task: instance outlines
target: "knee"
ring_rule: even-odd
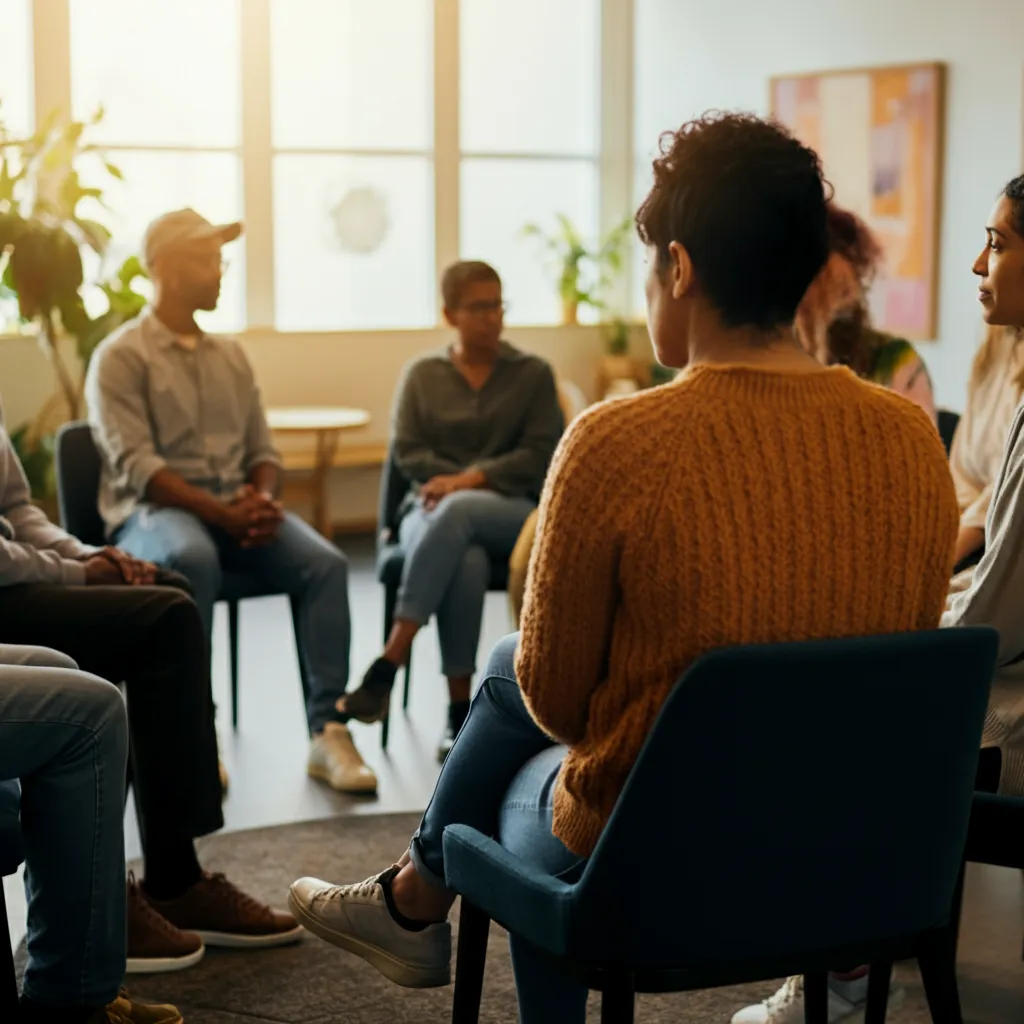
[[[474,545],[466,549],[460,561],[457,578],[462,585],[486,591],[490,578],[491,564],[487,552],[481,547]]]
[[[0,650],[0,664],[73,670],[79,669],[77,663],[69,656],[61,652],[48,648],[36,646],[10,645],[1,645]]]
[[[86,673],[75,671],[73,679],[69,678],[62,680],[60,689],[80,708],[81,717],[92,731],[98,744],[114,754],[121,753],[122,759],[127,756],[128,728],[126,705],[118,688],[107,681]]]
[[[490,654],[485,670],[484,678],[486,682],[493,680],[515,682],[515,673],[514,662],[519,636],[517,632],[500,639]]]
[[[213,543],[209,538],[203,537],[174,549],[169,554],[165,562],[166,566],[186,576],[197,593],[217,593],[221,587],[222,576],[219,555]]]
[[[469,530],[474,512],[478,502],[478,496],[470,491],[460,491],[447,496],[436,508],[431,518],[431,527],[433,532],[463,533]]]
[[[345,554],[332,544],[327,544],[317,550],[310,560],[316,574],[323,578],[329,578],[347,586],[349,571],[349,563]]]

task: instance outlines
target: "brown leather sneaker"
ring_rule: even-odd
[[[174,972],[185,969],[199,963],[205,954],[205,947],[200,936],[177,928],[153,908],[132,874],[129,874],[127,893],[127,958],[126,973],[133,974]]]
[[[275,947],[298,942],[303,931],[291,914],[274,910],[242,892],[221,874],[204,873],[203,878],[178,899],[162,901],[143,894],[153,908],[177,927],[196,933],[208,946],[249,949]]]
[[[87,1024],[183,1024],[183,1019],[177,1008],[171,1005],[139,1003],[131,1000],[126,989],[122,988],[117,999],[91,1016]]]

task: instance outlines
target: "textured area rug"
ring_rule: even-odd
[[[210,951],[199,966],[178,974],[128,978],[133,994],[146,1000],[176,1002],[188,1024],[245,1024],[249,1022],[287,1022],[291,1024],[420,1024],[450,1020],[452,989],[413,991],[395,987],[362,961],[309,935],[296,947],[251,953]],[[402,852],[419,819],[413,815],[368,815],[215,836],[202,842],[201,859],[209,870],[222,871],[250,892],[281,907],[286,905],[287,886],[305,873],[338,882],[358,881],[395,860]],[[735,1010],[769,996],[777,985],[770,983],[666,996],[640,996],[636,1019],[643,1024],[727,1024]],[[495,925],[491,934],[481,1020],[487,1024],[516,1021],[515,995],[505,936]],[[892,1024],[925,1024],[930,1020],[915,971],[902,967],[897,973],[908,994],[902,1010],[888,1015]],[[969,993],[965,999],[967,1021],[1011,1020],[1000,1015],[973,1014]],[[599,1020],[597,997],[593,997],[589,1019]]]

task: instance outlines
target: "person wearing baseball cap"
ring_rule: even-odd
[[[244,350],[235,339],[206,333],[195,317],[218,306],[223,268],[222,247],[241,236],[241,223],[215,224],[188,208],[157,217],[143,234],[142,257],[155,289],[152,305],[101,343],[92,357],[86,381],[87,412],[102,463],[99,509],[111,542],[128,552],[188,577],[208,641],[225,570],[249,574],[264,586],[290,595],[297,614],[299,650],[309,687],[306,712],[312,738],[307,772],[344,792],[374,793],[378,781],[357,752],[343,716],[335,707],[348,682],[350,631],[347,561],[341,552],[299,518],[284,511],[277,499],[281,471],[254,375]],[[179,927],[197,930],[184,916],[170,913],[163,902],[152,904]],[[220,789],[216,776],[206,783]]]

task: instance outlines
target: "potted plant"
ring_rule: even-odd
[[[52,494],[52,435],[57,424],[82,416],[84,372],[94,349],[109,332],[140,311],[146,300],[132,285],[143,272],[137,258],[127,259],[111,278],[95,282],[106,299],[107,309],[94,318],[86,309],[82,293],[85,282],[82,253],[89,249],[103,260],[111,235],[106,225],[84,216],[79,207],[88,199],[103,208],[103,189],[82,184],[79,168],[88,159],[96,160],[99,172],[108,178],[121,179],[121,171],[104,158],[98,147],[84,141],[89,128],[103,118],[100,110],[89,122],[60,122],[55,114],[35,133],[26,139],[13,139],[0,124],[0,278],[7,293],[16,296],[21,320],[35,327],[39,346],[55,371],[59,390],[30,423],[10,433],[24,462],[31,467],[35,495],[42,498]],[[73,339],[80,369],[70,367],[61,353],[60,340]]]
[[[629,326],[621,316],[616,316],[607,323],[604,330],[605,352],[601,365],[600,376],[605,385],[615,380],[634,380],[636,375],[635,363],[630,354],[630,345]]]
[[[569,217],[564,214],[556,214],[557,228],[549,234],[536,223],[526,224],[522,230],[523,237],[538,239],[558,274],[558,290],[562,305],[563,325],[577,325],[579,306],[587,306],[602,312],[606,309],[605,293],[622,269],[624,251],[631,227],[631,221],[627,219],[612,229],[595,248],[588,247],[578,230]]]

